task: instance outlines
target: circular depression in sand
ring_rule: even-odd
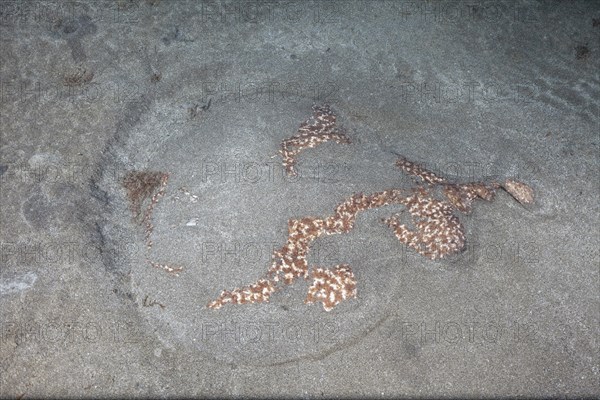
[[[369,128],[351,120],[340,106],[332,105],[353,143],[349,145],[330,143],[306,151],[300,156],[298,177],[288,178],[277,154],[281,141],[295,134],[300,123],[311,115],[311,100],[266,105],[250,103],[215,104],[193,117],[181,106],[157,102],[114,148],[113,173],[106,174],[102,183],[112,199],[114,213],[105,231],[132,246],[124,246],[131,279],[131,288],[141,313],[165,345],[179,342],[222,362],[261,365],[283,363],[302,358],[315,358],[342,349],[370,331],[401,301],[401,279],[405,272],[406,252],[379,219],[392,211],[374,210],[359,214],[355,230],[348,234],[319,238],[312,247],[309,264],[328,268],[340,263],[350,263],[358,282],[358,298],[344,302],[330,312],[325,312],[320,304],[308,305],[303,303],[309,283],[301,280],[272,296],[270,304],[228,305],[219,310],[206,309],[207,303],[217,297],[222,289],[230,289],[254,282],[268,270],[272,249],[281,247],[287,239],[287,219],[308,216],[326,216],[332,214],[334,207],[355,192],[369,193],[397,186],[400,174],[393,169],[394,155],[381,156]],[[153,210],[152,249],[145,249],[143,227],[132,223],[124,190],[119,183],[127,170],[163,171],[169,174],[166,192]],[[184,267],[177,277],[149,265],[147,261]]]

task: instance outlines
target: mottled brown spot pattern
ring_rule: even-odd
[[[509,193],[517,200],[522,204],[532,204],[534,201],[534,196],[533,189],[524,183],[513,179],[507,179],[502,186]]]
[[[441,183],[446,182],[446,179],[438,176],[434,173],[426,169],[420,165],[412,162],[402,157],[397,160],[396,165],[402,169],[407,175],[422,179],[425,183],[432,184],[437,184]]]
[[[296,167],[296,158],[305,148],[313,148],[322,143],[332,140],[338,143],[350,143],[350,139],[346,136],[342,130],[336,127],[336,117],[328,105],[320,106],[313,106],[313,117],[308,119],[301,124],[296,134],[290,138],[283,141],[281,145],[280,153],[283,159],[283,166],[285,167],[287,174],[293,176],[297,175]]]
[[[416,229],[412,230],[400,222],[400,215],[395,215],[383,221],[393,229],[396,236],[400,242],[407,245],[415,250],[420,254],[431,259],[438,259],[461,251],[465,244],[465,238],[464,229],[458,218],[454,214],[454,210],[450,203],[432,198],[427,192],[416,189],[414,194],[405,198],[402,202],[412,217],[412,222]]]
[[[313,282],[309,288],[305,303],[309,304],[322,301],[325,311],[330,311],[342,301],[347,299],[356,297],[356,282],[350,266],[344,264],[335,266],[333,270],[318,268],[312,270],[311,274]]]
[[[487,201],[492,201],[495,196],[495,191],[496,187],[493,185],[488,185],[484,183],[468,183],[466,184],[452,184],[444,185],[444,194],[450,203],[461,212],[467,214],[471,212],[473,203],[477,198],[480,198]]]
[[[273,253],[273,261],[266,275],[257,282],[268,282],[270,290],[265,294],[244,297],[244,303],[267,302],[273,292],[285,286],[293,284],[297,278],[308,279],[309,271],[307,259],[311,244],[320,236],[347,233],[352,229],[358,212],[394,203],[400,203],[405,193],[398,190],[388,190],[370,195],[356,194],[337,206],[333,215],[323,219],[311,217],[288,220],[288,239],[285,245]],[[209,308],[217,309],[228,303],[239,304],[239,293],[252,293],[256,291],[257,283],[231,291],[223,291],[217,299],[208,304]],[[331,273],[342,274],[341,270],[335,270]],[[338,304],[336,303],[327,310]]]

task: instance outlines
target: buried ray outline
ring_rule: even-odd
[[[288,220],[288,237],[286,243],[272,254],[272,263],[266,274],[254,283],[229,291],[224,289],[219,296],[206,307],[219,310],[224,304],[268,303],[272,294],[294,283],[297,278],[313,279],[304,303],[321,302],[324,309],[329,311],[343,301],[357,296],[356,281],[350,265],[345,264],[336,265],[332,268],[308,267],[307,257],[312,243],[321,236],[348,233],[353,227],[359,212],[394,204],[404,205],[404,210],[382,220],[393,232],[399,241],[423,256],[435,260],[461,252],[466,245],[465,231],[458,215],[472,212],[474,200],[492,201],[498,189],[503,189],[523,205],[533,204],[534,200],[533,190],[527,185],[514,179],[508,179],[501,183],[495,181],[485,182],[452,183],[419,165],[400,156],[395,165],[417,182],[416,187],[409,189],[390,189],[366,195],[362,193],[354,194],[336,207],[333,214],[325,218],[307,217]],[[312,116],[302,123],[294,136],[283,141],[279,152],[282,157],[282,164],[288,175],[295,176],[296,157],[305,149],[312,148],[329,141],[346,144],[352,143],[343,129],[337,126],[336,116],[328,105],[320,106],[314,105]],[[167,174],[162,173],[164,178],[159,190],[153,196],[144,219],[148,249],[151,245],[149,238],[153,228],[150,221],[153,207],[165,190]],[[181,269],[148,261],[151,265],[176,275]],[[403,222],[408,213],[411,227]]]

